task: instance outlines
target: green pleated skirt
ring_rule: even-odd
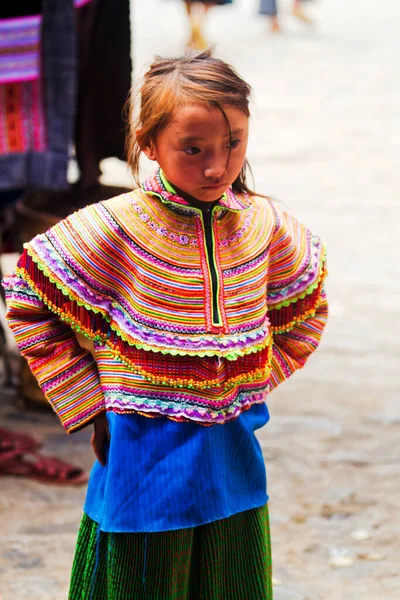
[[[264,506],[237,514],[231,517],[197,527],[172,531],[148,533],[108,533],[100,532],[97,524],[85,514],[81,522],[72,572],[69,600],[272,600],[271,552],[269,526],[268,507]]]

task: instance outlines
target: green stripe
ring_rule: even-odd
[[[82,519],[73,567],[69,600],[89,600],[93,584],[92,597],[96,600],[218,600],[272,600],[271,554],[269,528],[268,507],[264,506],[237,514],[231,517],[193,528],[153,533],[100,533],[99,559],[96,571],[96,545],[98,525],[85,514]]]

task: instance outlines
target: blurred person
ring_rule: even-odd
[[[93,426],[92,444],[97,460],[91,473],[72,573],[69,600],[158,599],[189,598],[272,599],[271,555],[265,467],[262,451],[254,432],[268,422],[268,394],[301,367],[317,348],[328,315],[324,289],[325,249],[320,239],[275,203],[247,188],[246,177],[250,86],[226,63],[205,51],[170,59],[157,57],[143,78],[138,115],[129,119],[128,159],[138,184],[140,154],[157,163],[157,171],[132,192],[82,209],[27,244],[14,274],[5,279],[9,322],[18,343],[68,433]],[[95,345],[94,357],[78,345],[73,331],[83,332]]]
[[[231,4],[234,0],[184,0],[185,2],[186,10],[189,18],[191,31],[190,37],[187,43],[187,49],[200,50],[207,48],[208,43],[204,36],[204,23],[206,16],[211,8],[227,4]]]
[[[277,2],[279,0],[260,0],[260,14],[267,15],[270,21],[270,27],[272,32],[281,32],[281,27],[280,22],[278,17]],[[294,0],[291,11],[292,15],[300,20],[305,23],[311,24],[312,20],[303,9],[303,3],[307,0]]]

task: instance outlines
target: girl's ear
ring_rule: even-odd
[[[153,142],[151,141],[147,144],[142,144],[141,141],[142,135],[142,131],[139,127],[136,131],[136,138],[138,142],[142,152],[146,155],[149,160],[155,161],[157,160],[156,155],[156,154]]]

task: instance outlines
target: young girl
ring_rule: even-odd
[[[173,59],[157,58],[144,78],[138,122],[131,123],[129,161],[137,178],[140,153],[159,164],[156,173],[132,192],[82,209],[27,244],[14,275],[6,280],[9,322],[21,350],[69,434],[93,423],[92,445],[98,460],[91,474],[71,579],[70,599],[248,599],[272,599],[270,546],[265,469],[261,450],[254,433],[269,420],[266,401],[270,392],[304,363],[318,345],[328,312],[324,293],[325,251],[319,238],[268,199],[248,190],[245,177],[250,88],[230,66],[205,51]],[[94,341],[94,357],[77,343],[74,330]]]

